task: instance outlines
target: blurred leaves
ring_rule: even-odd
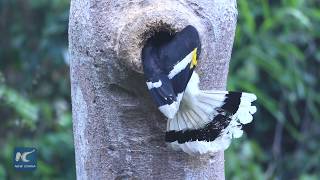
[[[259,110],[255,116],[255,122],[247,128],[248,136],[242,140],[242,144],[235,144],[226,152],[226,171],[228,179],[320,179],[320,156],[319,152],[320,144],[317,140],[320,136],[320,107],[319,94],[320,86],[319,82],[320,72],[319,54],[320,30],[320,1],[288,0],[275,1],[257,0],[250,1],[238,0],[239,17],[234,50],[230,67],[230,72],[228,84],[228,89],[254,92],[258,97],[257,105]],[[230,168],[228,163],[234,163],[239,165]]]
[[[2,102],[4,106],[9,107],[15,111],[13,113],[17,114],[18,116],[22,118],[22,122],[23,122],[31,129],[35,129],[35,124],[38,119],[38,107],[22,96],[14,90],[9,88],[2,84],[1,86],[0,84],[0,94],[1,92],[0,98],[2,98],[3,102]]]
[[[1,36],[0,47],[0,116],[1,120],[0,133],[0,147],[2,150],[0,154],[0,179],[75,179],[75,165],[72,132],[72,127],[70,97],[69,69],[64,59],[66,55],[67,43],[67,31],[69,0],[0,0],[0,32]],[[15,171],[12,164],[13,149],[18,146],[34,147],[38,149],[38,170],[29,173]]]

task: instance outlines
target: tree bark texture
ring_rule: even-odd
[[[71,0],[69,31],[69,38],[71,77],[71,86],[76,167],[77,179],[224,179],[224,161],[223,152],[214,154],[194,157],[182,152],[176,152],[167,147],[164,140],[164,136],[166,128],[166,120],[159,112],[151,100],[146,87],[142,71],[140,54],[145,41],[157,31],[177,32],[189,24],[195,26],[198,30],[201,38],[202,48],[197,70],[201,79],[200,85],[202,89],[225,89],[229,64],[235,31],[237,15],[236,0],[112,0]]]

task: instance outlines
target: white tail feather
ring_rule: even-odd
[[[200,129],[205,127],[219,112],[216,110],[225,104],[226,95],[230,92],[226,91],[220,91],[212,90],[200,91],[198,86],[199,82],[199,76],[194,72],[189,82],[181,102],[179,110],[174,118],[168,120],[167,131],[177,131],[191,129]],[[231,120],[228,126],[222,130],[218,137],[213,141],[208,142],[206,141],[192,141],[179,144],[177,140],[169,144],[176,150],[182,150],[187,153],[193,155],[220,151],[228,148],[232,138],[237,138],[241,137],[243,133],[241,124],[245,124],[250,123],[253,119],[252,114],[256,112],[256,107],[250,105],[256,98],[255,94],[246,93],[242,93],[240,100],[241,100],[237,111],[231,116]]]

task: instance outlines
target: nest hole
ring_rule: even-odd
[[[151,26],[149,26],[148,30],[144,33],[142,34],[143,38],[142,36],[143,42],[139,45],[143,46],[148,42],[152,43],[153,45],[158,47],[165,44],[173,39],[174,36],[176,32],[176,30],[172,28],[169,24],[164,23],[161,21],[156,23]]]
[[[149,38],[148,41],[155,47],[159,47],[163,45],[164,45],[169,42],[173,39],[174,35],[167,31],[160,31],[155,33],[154,34],[154,35]]]

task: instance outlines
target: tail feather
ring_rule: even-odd
[[[179,140],[174,141],[170,141],[170,145],[176,150],[180,149],[189,154],[193,155],[219,151],[224,150],[229,147],[232,138],[237,138],[241,137],[243,133],[241,125],[249,123],[253,120],[252,114],[256,113],[256,107],[250,105],[256,98],[255,94],[245,93],[239,93],[224,91],[219,91],[211,90],[209,91],[199,91],[193,100],[192,105],[187,104],[182,100],[180,108],[178,112],[174,118],[168,120],[167,134],[166,138],[175,133],[181,133],[177,137],[177,139],[182,138],[190,138],[181,140],[182,143],[179,143]],[[209,140],[200,140],[201,138],[202,129],[208,130],[211,133],[217,133],[217,137]],[[220,122],[214,122],[217,116],[224,117]],[[182,133],[186,137],[180,137]]]
[[[199,124],[196,119],[197,119],[195,114],[191,111],[186,111],[185,113],[188,120],[191,122],[192,126],[189,127],[192,128],[192,127],[196,129],[203,127],[202,124]]]
[[[201,124],[208,124],[206,123],[210,122],[210,120],[208,114],[205,114],[207,113],[203,110],[204,108],[197,106],[195,106],[194,109],[192,109],[194,113],[198,115],[198,117],[199,117],[201,118],[197,119],[200,125]]]

